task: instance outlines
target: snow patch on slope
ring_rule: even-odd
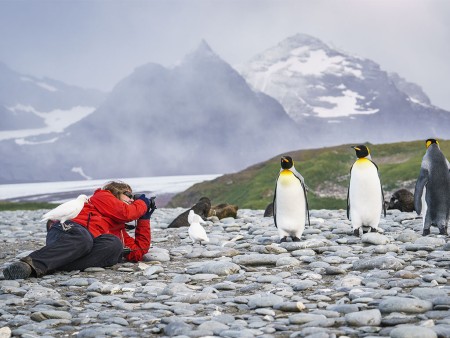
[[[362,100],[364,97],[353,91],[347,89],[342,92],[343,96],[327,96],[319,97],[318,99],[323,102],[329,103],[333,106],[331,108],[317,107],[313,107],[313,111],[318,114],[319,117],[324,118],[333,118],[345,116],[356,115],[364,115],[373,114],[379,111],[379,109],[369,109],[364,110],[357,102],[358,99]]]
[[[53,86],[52,86],[47,83],[41,81],[37,81],[33,79],[28,77],[23,76],[19,78],[25,82],[31,82],[42,88],[52,92],[55,92],[59,90]]]
[[[16,106],[6,108],[15,113],[19,111],[30,112],[44,119],[44,121],[47,126],[43,128],[15,130],[5,131],[0,131],[0,141],[10,139],[17,139],[17,144],[24,144],[29,141],[20,140],[27,137],[51,133],[59,133],[63,132],[65,128],[89,115],[96,109],[95,107],[75,106],[68,110],[57,109],[49,112],[39,112],[33,106],[18,104]]]

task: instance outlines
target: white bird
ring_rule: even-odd
[[[44,215],[41,221],[54,220],[59,220],[62,224],[67,220],[73,219],[79,214],[82,209],[84,205],[88,200],[88,196],[81,194],[75,199],[64,203],[51,210]]]
[[[191,209],[188,215],[188,221],[190,225],[188,232],[189,236],[193,242],[194,244],[196,241],[200,242],[202,241],[209,242],[209,239],[207,235],[205,230],[200,223],[205,223],[205,221],[198,215],[192,210]]]

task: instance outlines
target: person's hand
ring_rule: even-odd
[[[140,217],[140,219],[145,220],[149,220],[152,213],[151,209],[149,210],[148,210],[145,214]]]
[[[155,201],[156,196],[154,196],[149,199],[149,210],[148,208],[147,213],[142,216],[141,219],[150,219],[151,216],[153,212],[157,209]]]
[[[151,202],[150,199],[149,199],[143,194],[138,197],[137,198],[137,199],[135,197],[135,200],[141,200],[144,201],[147,207],[147,212],[149,211],[151,206]]]

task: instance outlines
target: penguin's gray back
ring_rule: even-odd
[[[422,161],[420,176],[416,186],[416,190],[421,191],[424,187],[417,187],[417,185],[423,184],[426,185],[425,201],[427,203],[431,218],[433,224],[439,223],[439,219],[448,217],[448,214],[450,206],[450,175],[447,160],[437,145],[433,144],[427,149]],[[427,173],[428,177],[426,183],[420,183],[420,177],[426,174]],[[416,200],[422,196],[415,196]]]
[[[447,182],[448,180],[449,169],[448,167],[447,160],[444,155],[436,145],[431,145],[427,151],[423,158],[422,164],[422,168],[429,170],[429,181],[438,182]]]

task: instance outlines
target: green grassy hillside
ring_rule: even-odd
[[[6,211],[27,210],[52,209],[56,207],[58,204],[53,203],[39,202],[12,202],[0,201],[0,211]]]
[[[226,203],[235,204],[240,208],[263,209],[272,201],[277,176],[280,169],[280,155],[289,155],[294,159],[296,169],[303,175],[310,190],[308,194],[310,209],[346,209],[346,197],[349,181],[349,171],[356,158],[355,153],[350,144],[333,147],[293,151],[276,156],[264,162],[252,166],[238,173],[224,175],[214,180],[197,184],[185,191],[176,195],[169,204],[170,207],[189,207],[196,203],[200,197],[206,196],[211,199],[212,204]],[[413,192],[414,187],[420,168],[421,161],[426,150],[425,141],[420,141],[373,145],[367,144],[371,152],[372,159],[378,166],[386,200],[388,200],[393,192],[400,188],[407,188]],[[450,153],[450,141],[439,141],[441,149],[448,159]]]

